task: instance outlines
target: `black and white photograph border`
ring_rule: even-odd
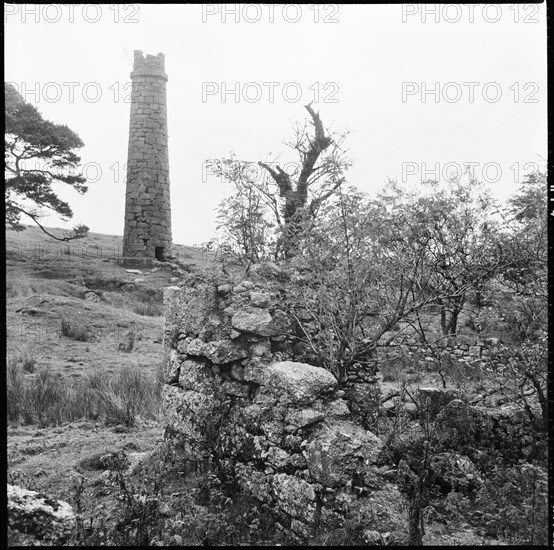
[[[547,3],[443,4],[5,4],[5,52],[6,412],[7,546],[196,546],[200,545],[415,546],[552,545],[549,445],[548,312],[548,198]]]

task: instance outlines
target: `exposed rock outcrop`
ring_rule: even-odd
[[[37,492],[24,489],[20,487],[8,484],[7,489],[8,513],[8,546],[60,546],[67,542],[75,526],[76,519],[72,509],[68,503],[50,498]]]

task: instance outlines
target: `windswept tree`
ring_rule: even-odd
[[[424,292],[426,240],[424,236],[414,236],[396,223],[384,203],[356,190],[340,190],[337,200],[327,203],[314,223],[305,227],[299,246],[300,253],[291,264],[294,283],[287,291],[285,306],[296,320],[300,339],[305,344],[306,359],[333,372],[339,381],[343,382],[350,368],[357,364],[362,366],[367,364],[378,344],[394,337],[397,324],[411,314],[431,304],[434,297]]]
[[[51,237],[57,240],[66,241],[84,236],[89,229],[83,225],[76,226],[74,231],[62,237],[58,237],[48,232],[39,221],[45,209],[55,212],[64,220],[72,219],[73,213],[68,203],[59,198],[52,187],[57,181],[72,186],[79,194],[84,194],[87,190],[85,177],[76,173],[81,160],[73,150],[83,147],[83,143],[77,134],[64,125],[56,124],[44,119],[36,108],[25,101],[12,85],[5,83],[5,185],[6,219],[11,228],[17,231],[23,230],[24,226],[21,222],[21,215],[27,216]]]
[[[311,118],[310,124],[314,127],[312,133],[307,122],[295,126],[293,139],[284,143],[296,153],[297,161],[281,166],[280,164],[260,161],[256,164],[234,159],[209,159],[212,173],[233,184],[239,194],[245,195],[252,189],[258,194],[266,214],[278,230],[278,236],[273,256],[277,258],[290,258],[295,255],[299,237],[305,222],[314,219],[325,202],[336,194],[345,180],[345,173],[351,165],[343,147],[348,131],[338,135],[325,129],[319,115],[310,104],[305,106]]]
[[[271,222],[267,206],[262,200],[262,196],[255,187],[242,184],[243,176],[235,173],[235,194],[221,202],[218,209],[218,222],[217,229],[221,236],[221,241],[235,257],[252,262],[258,262],[271,257],[271,252],[274,248],[275,242],[275,224]],[[240,164],[232,166],[236,170],[242,170],[246,167]]]
[[[547,170],[539,170],[527,175],[514,195],[509,199],[502,242],[505,267],[498,275],[497,279],[504,289],[508,289],[503,300],[495,303],[495,312],[503,321],[505,334],[518,348],[503,375],[495,378],[497,389],[514,404],[522,408],[533,423],[546,431],[548,427],[548,397],[547,392],[548,350],[547,225]],[[538,402],[540,415],[534,407]]]
[[[478,291],[498,273],[501,259],[498,246],[498,229],[493,216],[495,203],[477,181],[469,185],[428,183],[428,193],[408,192],[392,182],[381,195],[374,200],[354,189],[340,190],[337,199],[326,204],[317,220],[305,225],[299,241],[299,254],[291,266],[298,274],[292,288],[287,291],[288,308],[295,318],[300,329],[300,338],[307,346],[306,359],[331,370],[341,382],[352,366],[366,364],[378,345],[386,345],[399,335],[399,322],[415,323],[414,328],[423,330],[417,319],[438,309],[443,335],[453,334],[457,331],[458,319],[470,292]]]
[[[547,174],[545,170],[539,170],[526,175],[519,188],[508,202],[507,214],[505,218],[506,232],[502,244],[507,266],[503,273],[503,283],[509,286],[518,294],[533,296],[546,300],[547,242]]]
[[[433,304],[439,308],[441,329],[444,335],[457,333],[459,317],[465,306],[470,292],[480,293],[484,287],[498,272],[502,265],[502,252],[499,246],[499,227],[500,221],[499,208],[489,191],[479,181],[471,180],[466,184],[459,181],[452,181],[442,184],[432,181],[426,182],[416,191],[408,191],[392,181],[381,196],[383,203],[387,205],[390,213],[390,222],[396,229],[398,237],[421,251],[423,268],[418,286],[420,292],[429,296]]]

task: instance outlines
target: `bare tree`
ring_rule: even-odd
[[[297,152],[299,159],[298,165],[293,173],[289,174],[278,165],[274,168],[260,160],[259,165],[267,170],[277,185],[279,195],[282,200],[282,215],[283,223],[282,244],[284,257],[290,257],[294,255],[296,248],[295,242],[299,236],[301,222],[307,217],[314,218],[323,203],[335,193],[345,181],[344,173],[351,164],[345,158],[342,146],[347,133],[343,134],[338,138],[325,131],[319,113],[312,110],[311,103],[305,106],[312,119],[311,123],[314,127],[314,135],[310,136],[307,125],[297,126],[294,139],[286,144]],[[309,191],[319,184],[318,192],[309,199]]]
[[[345,179],[345,173],[351,165],[343,146],[348,133],[334,134],[325,129],[319,115],[310,104],[305,106],[312,120],[296,125],[293,139],[284,144],[296,152],[298,159],[293,170],[286,170],[278,164],[260,160],[255,166],[262,168],[269,177],[260,179],[249,162],[233,159],[209,160],[212,173],[233,184],[237,193],[242,195],[253,190],[259,195],[267,215],[272,217],[279,234],[274,251],[275,258],[290,258],[295,255],[298,241],[306,220],[313,220],[324,203],[338,192]],[[309,129],[313,125],[313,134]],[[244,217],[251,223],[251,219]]]

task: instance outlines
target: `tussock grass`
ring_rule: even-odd
[[[7,412],[8,420],[15,423],[34,424],[44,427],[82,419],[100,420],[109,425],[122,424],[126,426],[134,426],[139,418],[158,418],[161,385],[158,377],[147,374],[137,368],[125,367],[111,375],[92,373],[81,378],[64,378],[60,373],[56,374],[47,366],[40,366],[34,374],[26,374],[15,358],[10,358],[7,367]]]
[[[158,403],[161,388],[154,377],[146,376],[140,371],[129,367],[121,368],[121,370],[97,391],[106,424],[122,424],[126,426],[134,425],[136,418],[143,416],[151,416],[152,410],[152,403]]]
[[[6,298],[13,298],[28,297],[36,293],[29,281],[25,279],[21,279],[19,280],[10,280],[6,282]]]
[[[23,359],[23,368],[26,372],[31,373],[35,372],[36,363],[37,361],[35,356],[31,353],[32,354],[26,354]]]
[[[135,301],[132,306],[132,309],[136,314],[144,316],[159,316],[163,315],[163,294],[158,289],[152,288],[138,289],[133,295]]]
[[[63,315],[60,322],[61,330],[61,335],[80,341],[90,341],[94,339],[94,334],[92,330],[88,327],[79,324],[74,321],[71,321],[67,316]]]
[[[12,358],[16,363],[21,363],[24,371],[28,373],[34,373],[38,362],[38,357],[35,351],[35,349],[27,345],[22,347],[21,351],[17,352]]]
[[[162,316],[164,312],[163,305],[151,302],[140,302],[134,305],[133,310],[136,314],[143,316]]]

